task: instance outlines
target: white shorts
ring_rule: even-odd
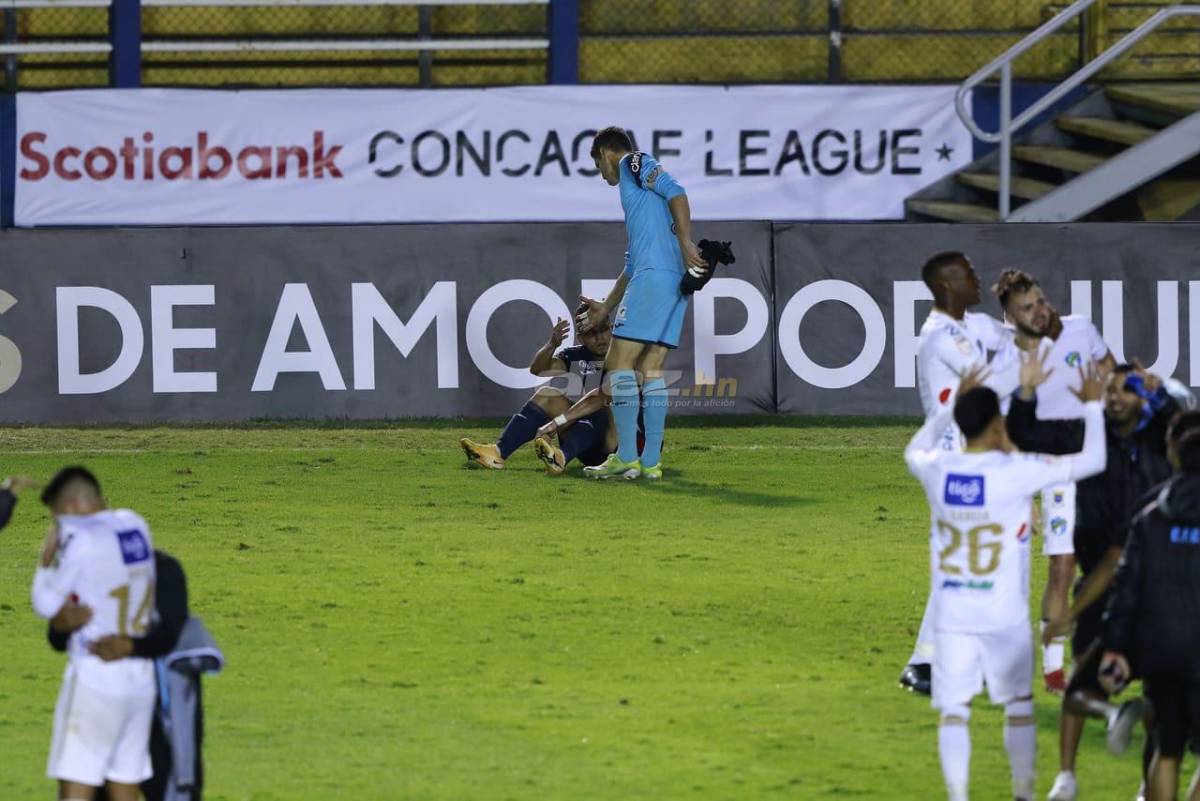
[[[124,784],[139,784],[153,775],[149,749],[150,729],[156,701],[155,694],[133,695],[106,694],[77,680],[74,670],[68,666],[56,706],[53,736],[47,769],[47,777],[98,787],[108,781]]]
[[[1042,532],[1043,538],[1043,554],[1048,556],[1070,554],[1074,554],[1073,539],[1076,517],[1076,483],[1069,483],[1044,489],[1041,493]]]
[[[1034,662],[1033,633],[1031,625],[1024,623],[1014,627],[981,634],[936,630],[932,675],[932,702],[935,709],[965,706],[987,686],[990,700],[996,704],[1005,704],[1013,700],[1031,696]]]

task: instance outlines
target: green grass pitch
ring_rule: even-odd
[[[670,421],[665,480],[656,485],[547,478],[529,449],[515,454],[503,472],[467,471],[456,437],[494,438],[494,421],[390,425],[0,430],[1,469],[45,476],[66,463],[85,463],[97,471],[112,505],[134,507],[150,521],[156,544],[179,557],[188,573],[193,613],[202,616],[226,652],[228,671],[206,681],[208,800],[323,799],[925,799],[942,798],[934,715],[926,700],[899,692],[894,682],[911,649],[928,582],[927,508],[900,455],[912,421],[791,420]],[[45,646],[43,625],[29,609],[28,588],[47,517],[30,494],[0,539],[0,624],[5,635],[0,684],[0,799],[52,798],[44,767],[63,659]],[[999,713],[980,699],[972,722],[974,798],[1010,798]],[[1107,757],[1098,725],[1090,727],[1080,756],[1080,782],[1089,799],[1131,799],[1137,784],[1137,756]],[[1056,771],[1057,703],[1038,691],[1040,797]],[[1040,596],[1045,565],[1035,566],[1035,598]]]

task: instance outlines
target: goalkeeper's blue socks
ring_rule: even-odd
[[[623,462],[632,462],[638,460],[637,435],[637,419],[640,406],[639,391],[636,374],[633,370],[613,370],[610,375],[610,383],[613,415],[618,435],[618,444],[617,457]]]
[[[603,444],[605,433],[597,428],[590,418],[584,418],[577,421],[559,436],[559,446],[563,454],[564,462],[569,463],[580,455]]]
[[[532,401],[529,401],[513,416],[505,427],[497,444],[501,458],[508,459],[511,453],[532,440],[541,426],[548,422],[549,418],[543,410]]]
[[[640,460],[643,467],[653,467],[658,465],[660,461],[668,407],[668,394],[665,379],[660,377],[646,382],[642,387],[643,409],[643,421],[645,440]]]

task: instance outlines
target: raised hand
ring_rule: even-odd
[[[1053,372],[1055,368],[1045,369],[1045,365],[1050,353],[1050,349],[1046,349],[1045,353],[1041,354],[1035,353],[1022,354],[1019,375],[1020,387],[1024,396],[1031,397],[1039,386],[1045,382]]]
[[[957,395],[961,396],[972,389],[982,386],[991,373],[991,371],[984,363],[978,363],[965,372],[961,377]]]
[[[1082,365],[1078,368],[1081,384],[1079,389],[1069,388],[1073,395],[1081,402],[1099,401],[1103,396],[1104,381],[1095,363],[1089,361],[1086,366]]]
[[[586,305],[587,309],[576,317],[576,328],[581,333],[586,333],[601,326],[608,316],[608,311],[603,301],[580,296],[580,303]]]
[[[552,349],[559,347],[565,339],[569,329],[569,323],[562,318],[558,318],[551,332],[549,339],[549,344]]]

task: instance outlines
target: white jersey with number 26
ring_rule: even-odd
[[[68,645],[68,654],[80,682],[110,694],[138,694],[155,690],[154,666],[152,660],[132,658],[106,663],[89,653],[88,645],[104,636],[118,634],[136,637],[145,633],[155,609],[155,565],[149,528],[144,519],[130,510],[102,510],[88,516],[58,516],[59,546],[53,565],[38,569],[33,583],[32,598],[35,611],[44,618],[53,618],[71,596],[92,609],[92,620],[71,635]]]
[[[1001,630],[1028,622],[1029,518],[1033,495],[1045,487],[1094,476],[1105,468],[1106,454],[1102,405],[1095,401],[1085,405],[1086,430],[1083,451],[1072,456],[1058,457],[997,451],[975,452],[947,452],[938,444],[951,421],[951,411],[940,412],[917,432],[904,453],[910,471],[921,481],[931,508],[933,527],[930,541],[935,615],[934,627],[939,630],[976,633]]]

